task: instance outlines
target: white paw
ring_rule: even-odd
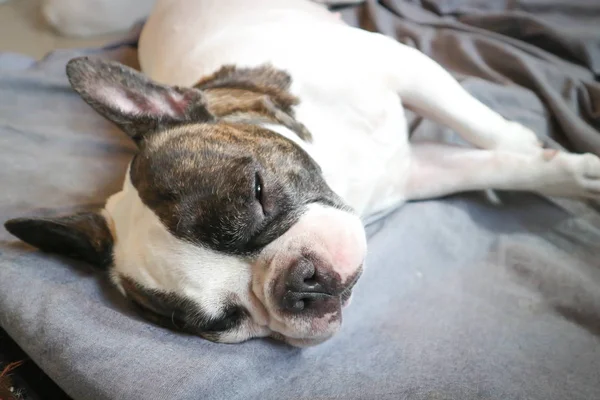
[[[588,154],[579,155],[577,162],[576,173],[576,177],[580,186],[583,191],[582,194],[586,197],[600,198],[600,159],[597,155],[586,153]]]
[[[600,199],[600,158],[593,154],[574,154],[552,150],[545,150],[544,153],[546,161],[555,165],[559,170],[555,181],[542,191],[547,194],[561,196],[591,198],[596,198]]]
[[[515,152],[528,154],[539,151],[543,145],[534,132],[519,123],[512,121],[506,121],[505,125],[502,126],[501,131],[493,137],[490,149]]]

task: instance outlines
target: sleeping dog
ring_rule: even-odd
[[[66,71],[72,86],[91,107],[120,127],[140,148],[129,165],[122,191],[110,197],[102,211],[54,218],[10,220],[5,226],[13,235],[43,250],[76,257],[108,270],[116,287],[152,321],[220,342],[239,342],[255,337],[274,337],[295,346],[315,345],[331,337],[340,329],[343,308],[349,303],[352,290],[362,271],[367,245],[361,218],[396,207],[406,201],[426,199],[458,192],[490,189],[531,191],[546,195],[600,198],[600,158],[590,154],[582,155],[543,149],[533,131],[507,120],[469,95],[443,68],[418,51],[383,36],[347,26],[321,6],[305,0],[256,0],[250,8],[246,0],[159,0],[145,26],[138,47],[143,74],[114,62],[89,57],[70,60]],[[403,105],[458,132],[472,147],[409,141]]]

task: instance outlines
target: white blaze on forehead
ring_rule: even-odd
[[[264,123],[260,125],[266,129],[268,129],[278,134],[291,141],[309,154],[310,154],[310,146],[303,140],[299,137],[297,133],[294,132],[290,129],[282,125],[269,123]]]
[[[147,288],[172,292],[186,297],[196,302],[207,314],[219,316],[229,298],[233,293],[242,304],[249,304],[251,273],[250,264],[242,258],[217,252],[211,249],[184,241],[172,235],[153,212],[141,200],[135,189],[127,178],[122,192],[117,193],[108,200],[105,210],[111,215],[116,241],[114,250],[115,266],[115,273],[126,275]]]

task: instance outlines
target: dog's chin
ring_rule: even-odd
[[[333,335],[317,338],[307,339],[288,338],[284,336],[278,337],[280,338],[274,337],[277,339],[282,341],[291,346],[301,348],[305,348],[315,346],[321,344],[326,341],[330,339]]]
[[[344,293],[343,293],[340,299],[341,305],[340,309],[336,314],[336,316],[330,324],[320,325],[321,331],[312,332],[313,337],[307,338],[302,338],[280,335],[279,339],[292,346],[297,347],[309,347],[318,345],[330,339],[338,332],[341,327],[342,311],[350,305],[352,297],[352,291],[351,289]]]
[[[303,337],[287,336],[278,332],[274,332],[269,336],[273,339],[294,347],[303,348],[315,346],[323,343],[330,339],[335,335],[339,328],[339,326],[332,330],[324,332],[320,335],[309,337]]]
[[[295,347],[307,347],[317,345],[324,342],[334,336],[340,330],[342,323],[342,309],[346,305],[348,298],[345,302],[341,298],[337,298],[337,305],[326,313],[318,316],[314,315],[294,315],[286,312],[280,313],[275,313],[270,315],[270,328],[272,331],[272,337]]]

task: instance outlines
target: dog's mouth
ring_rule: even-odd
[[[343,289],[337,290],[335,294],[331,293],[325,296],[321,307],[314,309],[305,309],[297,311],[291,311],[287,309],[276,309],[269,307],[271,338],[282,341],[296,347],[307,347],[319,344],[331,338],[341,328],[343,309],[349,305],[355,287],[363,272],[362,264],[344,283]]]

